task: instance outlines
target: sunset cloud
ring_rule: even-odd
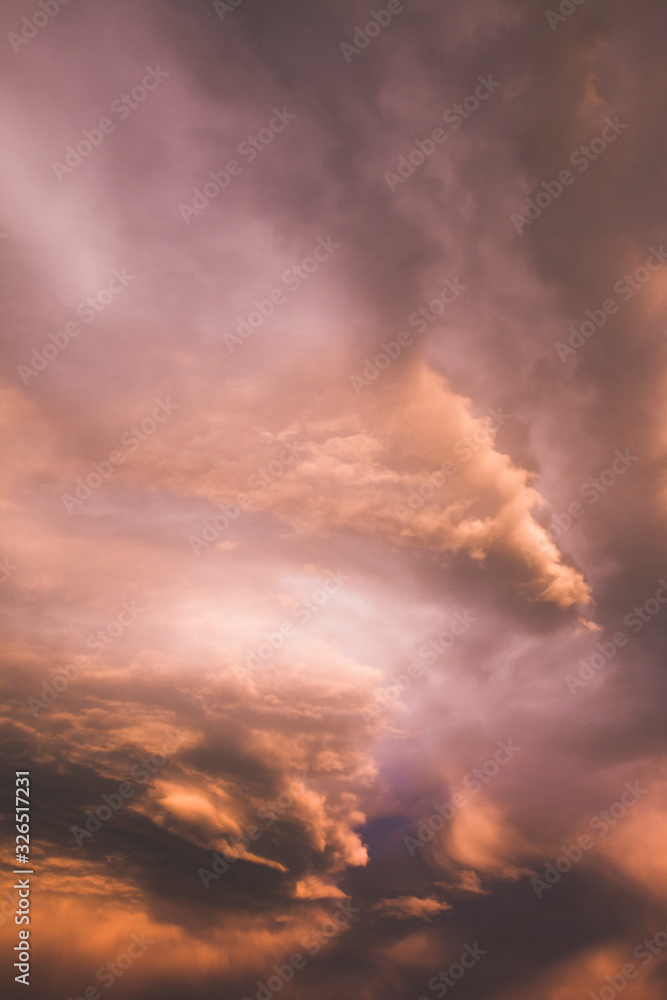
[[[563,1000],[600,991],[632,961],[636,995],[658,1000],[665,951],[644,966],[633,950],[665,928],[664,609],[656,595],[666,574],[665,237],[659,225],[665,141],[655,122],[665,93],[664,13],[655,0],[579,4],[561,20],[523,0],[490,0],[485,5],[397,2],[368,13],[327,0],[178,5],[171,0],[24,6],[11,0],[5,12],[8,92],[0,253],[5,274],[5,362],[0,389],[5,475],[0,495],[6,528],[0,559],[5,614],[2,728],[6,790],[30,771],[33,995],[83,997],[142,934],[151,941],[128,966],[121,985],[128,999],[269,1000],[287,985],[297,999],[436,996],[433,979],[465,967],[465,996],[495,1000]],[[10,880],[0,894],[1,962],[11,986],[15,891]],[[13,822],[1,842],[6,872],[17,862]],[[636,783],[646,790],[630,809],[620,797]],[[552,867],[556,875],[538,896],[532,883]],[[460,964],[477,945],[484,961]],[[592,842],[572,863],[581,836]]]

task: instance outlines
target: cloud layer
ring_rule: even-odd
[[[6,788],[20,769],[32,772],[34,995],[77,997],[121,978],[127,998],[263,998],[289,988],[295,997],[432,997],[463,968],[466,997],[559,1000],[612,986],[632,962],[636,995],[651,1000],[664,996],[666,903],[664,730],[665,390],[663,178],[664,12],[656,0],[586,2],[557,17],[523,0],[465,4],[393,3],[374,13],[334,2],[66,4],[41,18],[14,0],[5,7],[9,103],[2,236],[6,324],[1,398],[5,443],[3,586],[6,605],[3,741]],[[13,893],[9,880],[0,907],[3,973],[12,983]],[[9,816],[2,857],[11,870],[15,833]]]

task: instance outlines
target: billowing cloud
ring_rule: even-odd
[[[660,221],[665,139],[654,123],[665,94],[664,13],[655,1],[565,4],[546,12],[523,0],[493,0],[482,7],[404,2],[366,13],[331,2],[48,4],[43,13],[11,0],[6,10],[8,146],[0,253],[5,274],[5,358],[0,395],[5,451],[0,579],[5,605],[2,735],[6,788],[26,769],[32,781],[30,857],[35,871],[33,994],[79,996],[96,983],[103,993],[119,955],[127,997],[269,998],[287,984],[299,1000],[344,993],[365,999],[437,995],[431,983],[464,970],[466,996],[498,1000],[597,994],[632,962],[640,995],[657,1000],[664,985],[664,838],[665,390],[667,261]],[[0,903],[6,981],[12,982],[14,889]],[[16,861],[11,823],[1,848],[7,871]]]

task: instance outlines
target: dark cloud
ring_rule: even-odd
[[[435,997],[428,981],[476,941],[487,952],[461,983],[467,997],[555,1000],[600,989],[665,922],[664,611],[658,595],[666,572],[663,215],[664,10],[654,1],[587,0],[551,26],[544,7],[524,0],[438,6],[408,2],[362,44],[369,11],[331,2],[170,3],[65,5],[33,32],[23,19],[34,14],[13,0],[6,10],[8,46],[7,188],[0,245],[7,318],[2,398],[7,421],[3,589],[6,606],[2,782],[11,791],[15,770],[32,770],[35,878],[33,995],[77,997],[137,933],[155,940],[119,986],[128,997],[250,998],[298,951],[307,959],[288,988],[298,997]],[[179,742],[166,763],[80,847],[70,831],[176,730]],[[605,813],[615,821],[541,899],[531,883]],[[661,998],[665,964],[657,956],[636,982],[645,1000]],[[240,856],[205,889],[197,871],[234,846]],[[2,899],[3,972],[10,983],[15,929]],[[57,676],[79,664],[58,697],[32,711]],[[157,398],[176,404],[168,421],[150,423]],[[12,863],[13,815],[3,822],[4,861]],[[427,824],[456,795],[465,799],[443,823]],[[154,89],[141,88],[149,67],[166,74]],[[625,787],[646,789],[631,807],[622,804]],[[423,829],[433,834],[411,853],[405,843]],[[521,749],[498,765],[500,740]],[[142,608],[128,625],[119,615],[126,604]],[[486,99],[473,98],[480,79],[491,81]],[[132,276],[111,294],[113,272]],[[106,116],[114,128],[90,142]]]

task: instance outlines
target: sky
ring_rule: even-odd
[[[17,974],[15,772],[30,772],[30,988],[36,1000],[273,1000],[432,1000],[609,1000],[617,994],[663,1000],[667,989],[667,778],[664,717],[667,586],[665,165],[665,6],[657,0],[446,0],[380,0],[376,6],[330,0],[6,2],[3,13],[5,64],[3,203],[0,238],[5,322],[1,396],[3,415],[3,782],[0,965],[11,995],[24,996]]]

